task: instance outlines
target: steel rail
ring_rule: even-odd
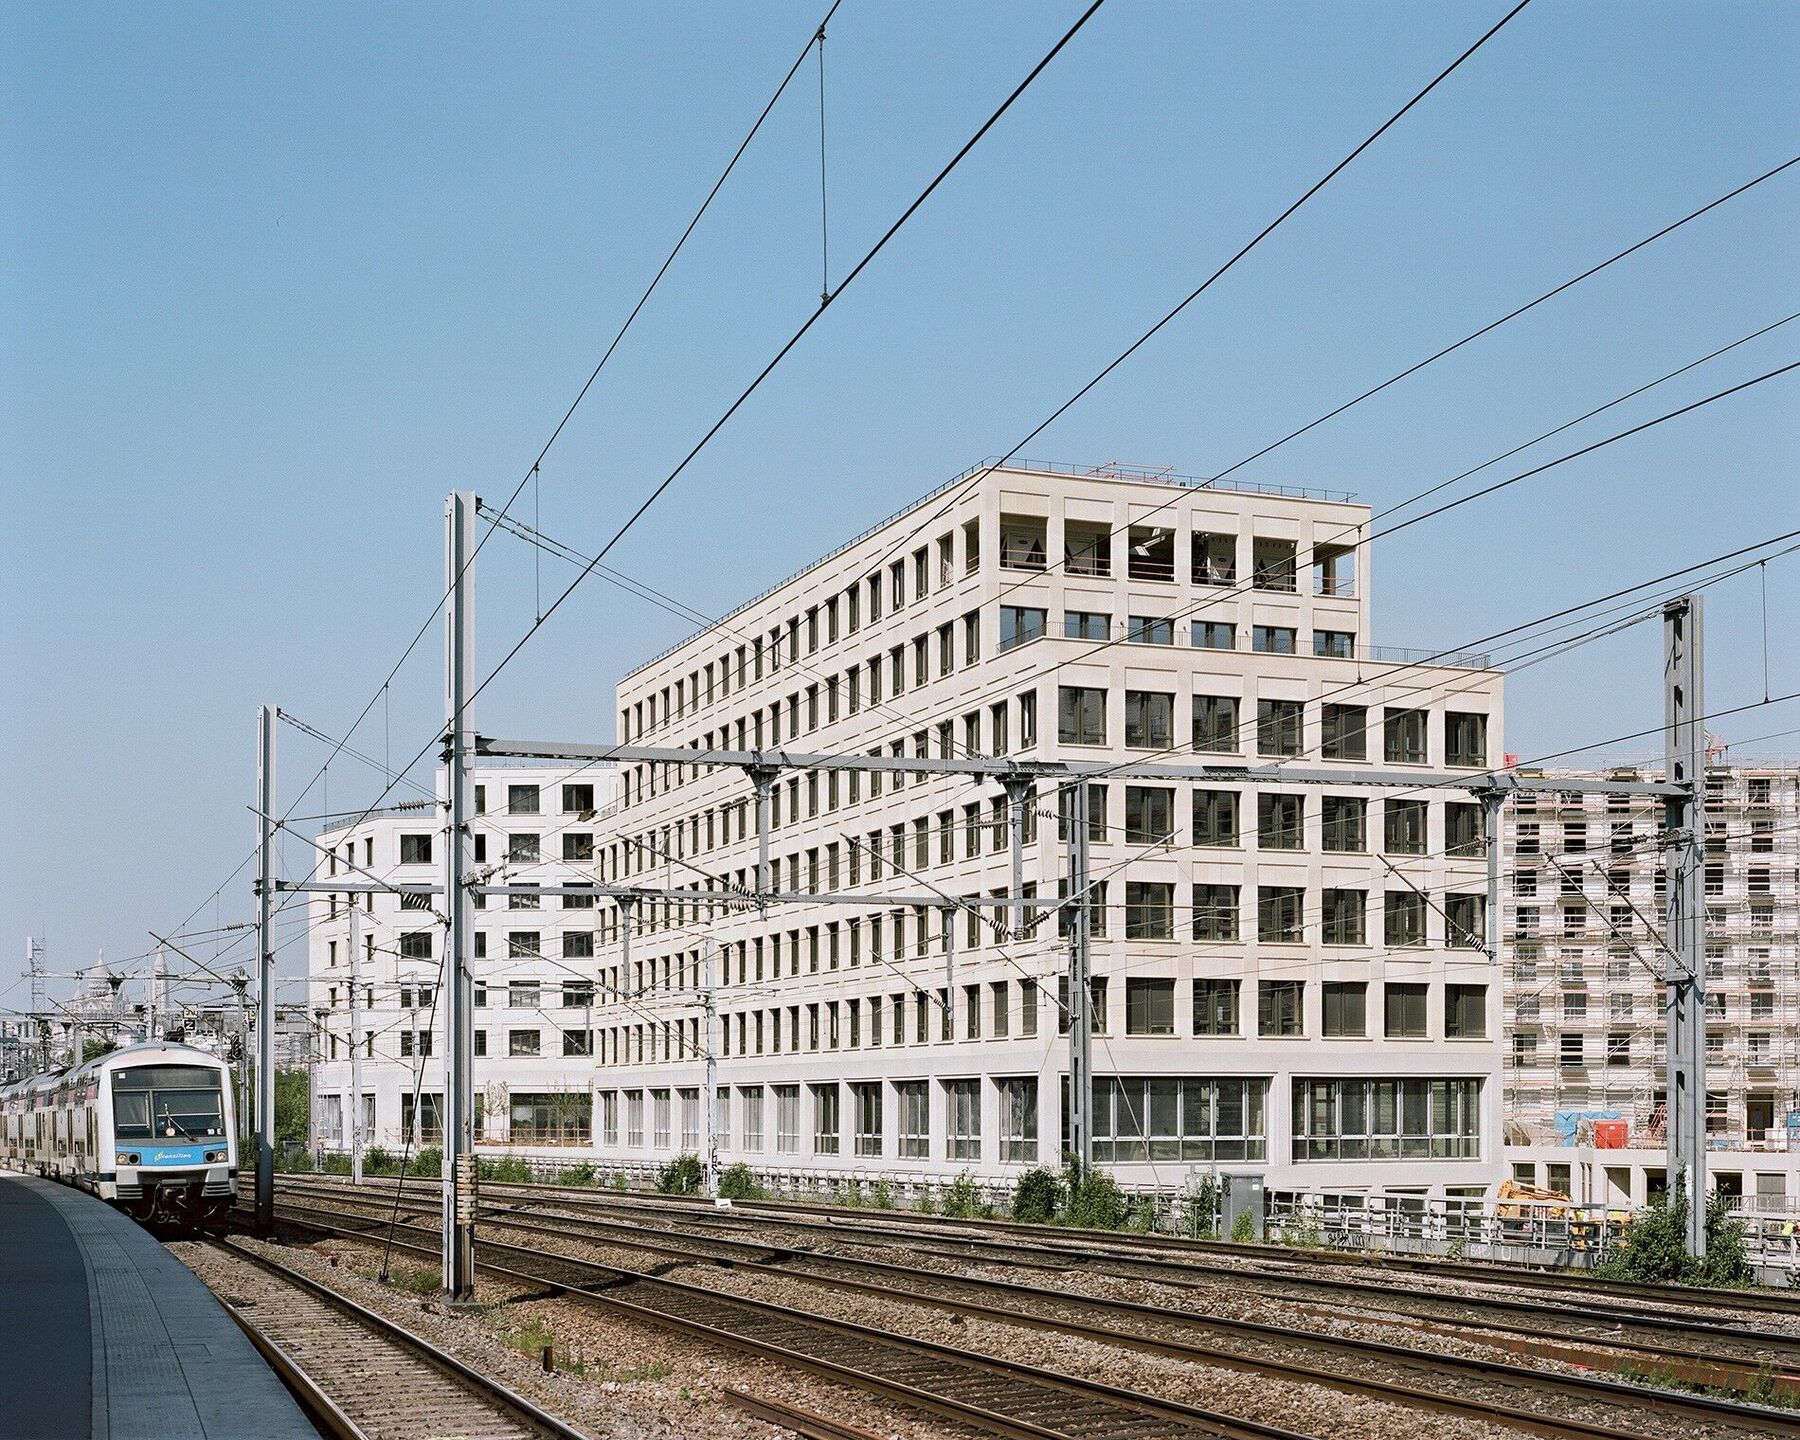
[[[748,1353],[883,1396],[921,1411],[1018,1440],[1071,1440],[1103,1431],[1122,1440],[1204,1435],[1229,1440],[1316,1440],[1295,1431],[1036,1367],[656,1275],[489,1240],[477,1240],[477,1268],[515,1282],[554,1289],[564,1297],[739,1352]],[[334,1220],[361,1219],[338,1212],[312,1212],[278,1201],[276,1223],[345,1239],[366,1241],[387,1225],[378,1219],[361,1231],[304,1216],[323,1213]],[[436,1246],[395,1238],[394,1247],[424,1254],[437,1254]],[[629,1288],[643,1292],[639,1300],[620,1293]]]
[[[449,1376],[453,1382],[551,1440],[589,1440],[585,1433],[572,1427],[506,1385],[395,1322],[309,1276],[228,1240],[207,1241],[208,1246],[255,1266],[315,1298],[370,1331],[408,1351]],[[364,1433],[331,1398],[325,1382],[306,1373],[296,1360],[243,1314],[241,1309],[226,1300],[227,1307],[260,1350],[272,1351],[281,1357],[276,1367],[286,1380],[288,1370],[301,1377],[305,1386],[323,1395],[338,1422],[350,1426],[347,1436],[362,1437]]]
[[[1627,1408],[1679,1410],[1701,1422],[1741,1424],[1760,1434],[1781,1431],[1800,1437],[1800,1417],[1719,1397],[1657,1390],[1610,1378],[1568,1375],[1499,1362],[1425,1352],[1390,1343],[1174,1310],[1151,1304],[1045,1289],[993,1278],[943,1274],[880,1261],[821,1254],[708,1236],[679,1236],[687,1245],[659,1241],[622,1222],[537,1214],[486,1205],[482,1214],[489,1225],[644,1251],[686,1261],[707,1260],[741,1271],[812,1281],[888,1299],[907,1299],[961,1313],[1194,1362],[1290,1378],[1418,1408],[1432,1409],[1557,1435],[1584,1435],[1596,1440],[1631,1440],[1643,1432],[1552,1416],[1490,1401],[1449,1396],[1392,1381],[1366,1379],[1289,1361],[1273,1360],[1166,1336],[1173,1325],[1207,1336],[1223,1331],[1254,1341],[1291,1345],[1488,1384],[1508,1385]],[[1656,1347],[1642,1347],[1665,1372],[1699,1383],[1742,1389],[1762,1378],[1755,1370],[1697,1352],[1672,1353]],[[920,1282],[1086,1312],[1099,1320],[1131,1320],[1165,1331],[1161,1338],[1044,1314],[920,1291]],[[1549,1357],[1604,1369],[1616,1359],[1592,1349],[1558,1346],[1563,1353]],[[428,1216],[432,1207],[409,1201],[415,1215]],[[817,1273],[817,1267],[850,1272],[850,1277]],[[696,1245],[725,1253],[697,1254]],[[857,1280],[858,1273],[890,1279]],[[387,1208],[386,1200],[365,1202]]]

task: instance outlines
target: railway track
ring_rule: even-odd
[[[1716,1433],[1800,1435],[1800,1420],[1780,1411],[1707,1395],[1654,1390],[1593,1374],[1577,1375],[1424,1351],[1412,1347],[1173,1310],[1166,1307],[1045,1290],[1001,1279],[949,1275],[871,1260],[770,1249],[767,1244],[691,1236],[678,1242],[606,1221],[487,1210],[484,1228],[634,1250],[678,1264],[717,1264],[742,1273],[803,1280],[878,1300],[899,1300],[968,1317],[1036,1329],[1163,1357],[1328,1388],[1422,1412],[1479,1420],[1526,1432],[1604,1440],[1633,1440],[1672,1433],[1670,1423],[1713,1427]],[[394,1206],[391,1199],[369,1198],[364,1216],[337,1210],[313,1214],[380,1227]],[[436,1216],[421,1202],[402,1201],[408,1224],[430,1229]],[[1698,1381],[1728,1387],[1747,1376],[1717,1367],[1695,1373]],[[1602,1353],[1571,1353],[1558,1357],[1605,1370],[1618,1358]],[[1665,1355],[1659,1362],[1666,1373],[1677,1372],[1682,1358]],[[1326,1369],[1316,1362],[1326,1357],[1351,1370]]]
[[[500,1440],[585,1440],[583,1433],[413,1333],[307,1276],[228,1241],[207,1242],[210,1250],[229,1260],[229,1288],[218,1297],[321,1429],[331,1440],[437,1440],[450,1436]]]
[[[545,1251],[543,1247],[480,1239],[476,1250],[479,1269],[538,1291],[554,1290],[561,1299],[626,1316],[722,1348],[763,1358],[986,1433],[1032,1440],[1316,1440],[1284,1427],[1233,1417],[1190,1404],[883,1330],[678,1280]],[[278,1196],[277,1222],[300,1232],[363,1240],[382,1223],[378,1217],[304,1211]],[[434,1256],[439,1248],[432,1237],[412,1230],[407,1238],[393,1238],[394,1248]]]

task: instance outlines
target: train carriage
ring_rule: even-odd
[[[61,1073],[30,1077],[0,1089],[0,1164],[85,1188],[141,1220],[193,1230],[223,1229],[234,1201],[238,1154],[230,1068],[218,1058],[188,1046],[148,1043],[118,1049]]]

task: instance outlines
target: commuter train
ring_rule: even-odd
[[[206,1052],[182,1045],[146,1042],[117,1049],[68,1070],[29,1077],[0,1088],[0,1164],[86,1189],[145,1223],[165,1224],[189,1231],[224,1231],[234,1204],[238,1157],[230,1066]]]

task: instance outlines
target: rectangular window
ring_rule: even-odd
[[[1043,609],[1002,605],[1000,609],[1000,627],[999,650],[1003,653],[1016,647],[1042,638],[1045,632],[1047,612]],[[944,638],[944,650],[949,650],[947,633]],[[942,673],[948,673],[947,667]]]
[[[950,1080],[943,1083],[948,1136],[947,1157],[952,1160],[979,1160],[981,1147],[980,1086],[979,1080]]]
[[[1384,896],[1384,942],[1390,946],[1423,946],[1426,942],[1425,922],[1426,918],[1425,896],[1415,891],[1387,891]]]
[[[1368,986],[1363,982],[1328,982],[1322,984],[1322,1010],[1323,1032],[1326,1037],[1339,1038],[1362,1038],[1367,1036],[1366,992]]]
[[[1128,785],[1126,789],[1126,844],[1145,845],[1166,843],[1174,837],[1174,810],[1175,790],[1167,787]]]
[[[1220,621],[1196,621],[1190,625],[1190,639],[1192,647],[1211,650],[1229,651],[1235,649],[1235,631],[1232,623]]]
[[[1171,1035],[1175,1033],[1174,1010],[1175,981],[1170,979],[1126,977],[1126,1034],[1131,1035]]]
[[[1230,586],[1236,581],[1236,536],[1216,533],[1196,532],[1192,536],[1191,568],[1193,584],[1205,586]]]
[[[1103,524],[1091,524],[1069,521],[1065,525],[1065,572],[1071,575],[1099,577],[1106,577],[1111,575],[1111,531]]]
[[[879,1157],[883,1152],[883,1085],[880,1081],[852,1084],[855,1155],[862,1157]]]
[[[537,1029],[521,1029],[508,1031],[509,1057],[533,1057],[540,1054],[540,1035]]]
[[[1304,1035],[1304,982],[1296,980],[1263,980],[1258,982],[1258,1034],[1264,1037],[1298,1037]]]
[[[1034,1163],[1038,1158],[1038,1083],[1036,1077],[1010,1077],[996,1080],[996,1089],[999,1108],[1000,1158],[1003,1163]]]
[[[1297,591],[1296,545],[1294,541],[1262,538],[1253,539],[1252,551],[1254,572],[1253,583],[1255,589],[1292,593]]]
[[[1476,803],[1449,801],[1444,806],[1446,853],[1453,856],[1480,856],[1486,853],[1484,818],[1481,805]]]
[[[899,1120],[898,1153],[902,1158],[927,1158],[929,1154],[929,1096],[928,1083],[924,1081],[902,1081],[894,1084]],[[903,1006],[896,1004],[893,1011],[897,1018],[903,1013]]]
[[[1486,895],[1480,893],[1446,894],[1444,904],[1446,919],[1446,943],[1450,948],[1473,949],[1484,949],[1486,944]]]
[[[1388,799],[1383,802],[1384,836],[1384,851],[1389,854],[1423,855],[1426,851],[1427,827],[1427,802],[1420,800]]]
[[[1326,795],[1321,797],[1321,828],[1322,850],[1334,853],[1362,853],[1366,851],[1366,800],[1361,797]]]
[[[1046,522],[1044,518],[1001,514],[1000,519],[1000,563],[1003,568],[1041,571],[1046,568]]]
[[[1365,1160],[1475,1158],[1480,1154],[1480,1081],[1469,1079],[1304,1079],[1292,1081],[1293,1160]]]
[[[1263,942],[1297,944],[1303,942],[1303,914],[1304,889],[1300,887],[1260,886],[1258,892],[1258,939]]]
[[[1173,913],[1173,885],[1169,883],[1126,881],[1126,940],[1170,940],[1174,938]]]
[[[1235,753],[1238,748],[1238,702],[1235,697],[1195,695],[1193,699],[1192,749],[1200,753]]]
[[[1239,886],[1227,884],[1196,884],[1192,888],[1193,922],[1193,940],[1235,942],[1239,939]]]
[[[1197,1035],[1224,1036],[1239,1034],[1239,1001],[1241,981],[1234,979],[1197,979],[1192,982],[1193,1012],[1193,1033]]]
[[[1292,627],[1253,625],[1252,630],[1252,650],[1259,653],[1294,654],[1296,647],[1296,630]]]
[[[1384,758],[1388,764],[1411,764],[1424,765],[1427,761],[1427,711],[1420,709],[1389,709],[1384,712]]]
[[[1367,760],[1367,708],[1362,706],[1327,703],[1321,707],[1321,753],[1325,760]]]
[[[840,1088],[836,1082],[810,1085],[813,1100],[814,1122],[814,1152],[823,1155],[839,1154],[841,1129],[841,1101]]]
[[[1324,889],[1321,898],[1321,943],[1327,945],[1360,946],[1366,943],[1366,891],[1350,889]]]
[[[773,1087],[775,1097],[776,1121],[776,1150],[781,1153],[798,1153],[800,1148],[801,1126],[801,1107],[800,1090],[797,1085],[778,1085]],[[879,592],[872,589],[872,595]]]
[[[1098,612],[1066,611],[1064,615],[1063,636],[1068,639],[1103,641],[1107,640],[1110,627],[1110,615]]]
[[[1283,850],[1298,850],[1304,845],[1304,797],[1298,794],[1273,793],[1264,791],[1258,795],[1258,844],[1262,849]]]
[[[1293,700],[1258,700],[1258,753],[1265,756],[1296,756],[1300,754],[1302,742],[1302,702]]]
[[[508,786],[508,814],[524,814],[535,815],[540,813],[540,787],[532,784],[516,784]]]
[[[1166,749],[1172,747],[1174,695],[1169,693],[1127,690],[1125,713],[1125,743],[1129,748]]]
[[[428,834],[402,834],[400,838],[400,864],[432,864],[432,836]]]
[[[1267,1084],[1263,1079],[1110,1076],[1093,1081],[1094,1157],[1101,1163],[1190,1160],[1208,1163],[1264,1159],[1267,1152],[1263,1121]]]
[[[1059,688],[1059,740],[1061,744],[1102,745],[1106,744],[1106,691],[1099,688],[1064,686]]]
[[[562,811],[566,814],[584,815],[595,810],[594,795],[594,786],[590,783],[565,784],[561,787]]]
[[[1410,983],[1389,983],[1384,986],[1384,1033],[1387,1038],[1425,1038],[1427,1033],[1427,985]]]
[[[1193,818],[1192,843],[1197,847],[1234,847],[1239,843],[1238,792],[1219,790],[1194,790],[1193,795]]]
[[[1316,657],[1348,659],[1353,658],[1354,648],[1354,635],[1350,632],[1313,630],[1313,653]]]
[[[1484,1038],[1487,1034],[1487,986],[1478,984],[1451,984],[1445,985],[1445,1038]]]
[[[1446,711],[1444,716],[1446,761],[1448,766],[1479,768],[1487,765],[1487,715],[1476,713]]]
[[[1174,621],[1166,617],[1129,616],[1126,639],[1131,643],[1158,645],[1174,645]]]

